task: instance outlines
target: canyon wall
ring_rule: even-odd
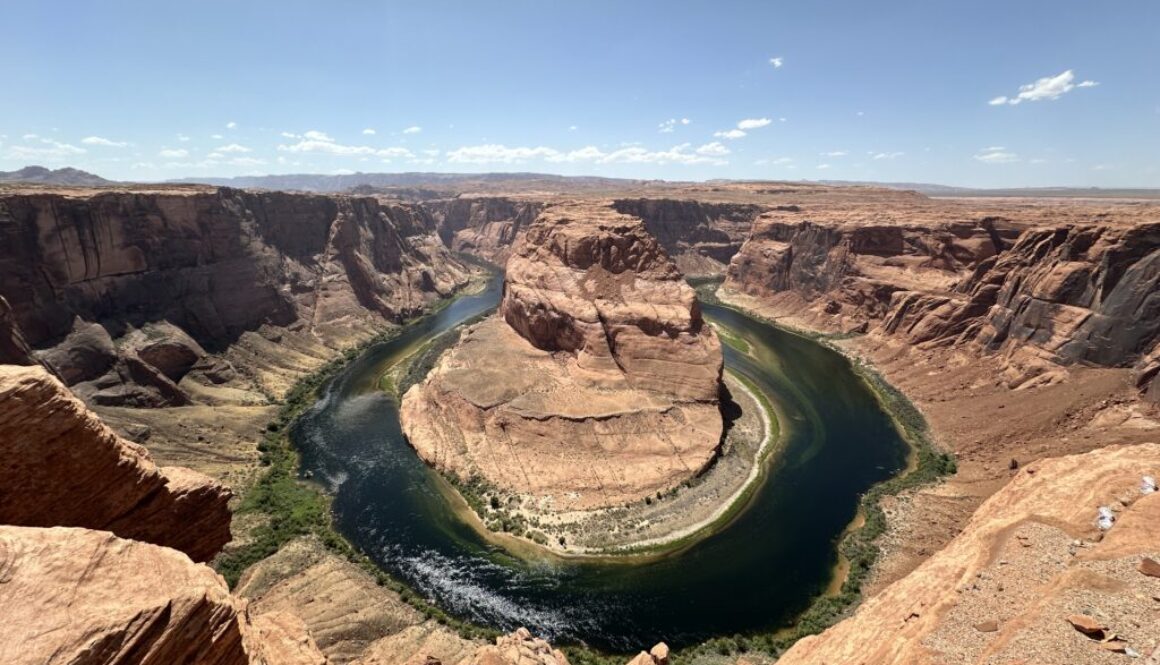
[[[328,346],[340,347],[419,313],[466,282],[469,270],[452,257],[436,236],[436,221],[421,208],[366,198],[198,188],[57,193],[32,190],[0,196],[0,292],[10,304],[10,317],[39,358],[88,401],[101,405],[174,406],[189,403],[191,395],[177,386],[188,372],[199,370],[214,384],[228,380],[233,370],[206,353],[222,354],[247,333],[270,327],[300,332]]]
[[[723,357],[716,333],[703,320],[694,292],[638,218],[618,214],[604,205],[560,204],[546,208],[520,240],[507,264],[505,290],[498,315],[465,330],[457,346],[443,356],[428,378],[405,393],[401,408],[402,425],[409,440],[426,462],[465,481],[478,476],[503,492],[527,496],[540,511],[586,510],[638,500],[666,491],[704,470],[717,454],[723,427],[718,403]]]
[[[611,205],[617,212],[641,218],[650,234],[655,237],[685,275],[693,276],[721,274],[747,238],[754,220],[767,206],[756,204],[707,202],[685,199],[669,199],[636,198],[615,200]]]
[[[439,237],[447,247],[455,251],[470,253],[490,262],[502,266],[507,260],[516,241],[537,216],[543,207],[542,201],[516,199],[505,197],[462,197],[430,201],[420,204],[436,222]]]
[[[752,235],[729,265],[724,290],[752,295],[781,314],[793,316],[824,329],[865,332],[897,337],[915,347],[972,346],[981,352],[1001,354],[1008,362],[1012,387],[1057,379],[1052,367],[1079,363],[1122,367],[1138,362],[1154,350],[1160,331],[1160,224],[1066,223],[1044,226],[997,218],[906,223],[844,222],[839,213],[827,212],[817,221],[807,212],[794,208],[767,213],[755,223]]]

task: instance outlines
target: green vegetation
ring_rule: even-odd
[[[317,484],[299,478],[299,456],[289,437],[289,431],[294,421],[316,402],[319,390],[331,380],[350,362],[371,346],[393,338],[399,330],[393,330],[346,350],[343,354],[297,382],[287,394],[275,419],[267,425],[264,437],[258,448],[261,453],[260,463],[265,469],[253,486],[246,492],[235,514],[261,517],[244,545],[222,553],[213,562],[214,567],[234,588],[246,569],[277,552],[294,538],[315,536],[329,551],[353,563],[375,578],[377,583],[398,593],[402,600],[430,618],[457,631],[462,636],[469,639],[492,639],[501,633],[492,629],[465,622],[447,614],[400,581],[390,576],[336,531],[332,522],[329,498]]]
[[[889,383],[877,372],[861,360],[851,359],[853,368],[874,394],[912,449],[912,467],[909,471],[875,485],[862,498],[859,509],[864,523],[846,534],[839,546],[839,552],[849,565],[848,573],[838,593],[831,595],[818,595],[790,626],[774,633],[714,638],[674,654],[683,662],[714,656],[742,654],[751,651],[759,651],[775,657],[804,637],[819,633],[849,615],[860,601],[862,586],[881,553],[876,541],[886,530],[886,517],[880,505],[882,499],[938,480],[957,471],[957,465],[953,456],[938,450],[931,440],[928,426],[921,412],[903,393]],[[755,313],[738,309],[717,299],[714,292],[719,281],[708,278],[695,285],[702,300],[741,311],[747,315],[814,341],[846,355],[834,342],[850,336],[819,333],[786,328]]]

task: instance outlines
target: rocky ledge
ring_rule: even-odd
[[[464,481],[479,480],[505,493],[521,495],[526,506],[549,512],[595,509],[639,500],[667,490],[704,471],[718,452],[723,424],[718,403],[723,362],[719,339],[703,320],[696,298],[677,268],[638,218],[622,215],[602,205],[562,204],[545,209],[514,249],[507,265],[505,291],[499,314],[464,331],[458,345],[443,356],[426,380],[406,392],[400,411],[405,434],[420,456],[438,469]]]
[[[179,549],[196,561],[210,560],[230,539],[230,490],[208,477],[181,467],[157,468],[144,448],[119,437],[43,368],[0,364],[0,459],[0,524],[27,526],[76,526],[111,531],[119,536]]]

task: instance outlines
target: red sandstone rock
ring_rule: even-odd
[[[183,468],[157,468],[142,447],[120,438],[41,367],[0,366],[0,472],[0,523],[27,526],[75,526],[111,531],[122,537],[173,547],[201,562],[212,558],[230,538],[229,490],[210,478]]]
[[[507,279],[500,315],[466,330],[457,346],[444,355],[427,379],[407,392],[400,411],[404,430],[421,457],[433,466],[464,479],[479,476],[504,491],[530,495],[541,510],[591,509],[637,500],[669,489],[699,473],[714,459],[723,425],[717,401],[722,367],[721,345],[711,327],[704,323],[693,291],[640,221],[601,206],[563,205],[547,209],[526,234],[507,263]]]

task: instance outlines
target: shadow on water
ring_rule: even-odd
[[[908,448],[875,398],[842,356],[816,343],[785,332],[730,309],[704,304],[705,316],[749,344],[750,356],[725,346],[726,365],[747,377],[778,405],[785,444],[747,509],[727,527],[673,556],[632,565],[550,559],[534,562],[517,559],[487,543],[457,517],[437,487],[434,473],[420,461],[402,437],[396,403],[374,387],[383,370],[428,340],[496,307],[502,288],[498,277],[481,294],[462,297],[443,311],[410,327],[402,336],[371,348],[328,385],[318,403],[297,422],[291,435],[302,456],[302,466],[333,493],[336,527],[380,565],[455,616],[508,631],[522,625],[555,642],[581,642],[607,651],[628,652],[663,640],[679,648],[711,637],[773,630],[785,625],[827,584],[837,559],[835,543],[856,512],[860,494],[904,468]]]

